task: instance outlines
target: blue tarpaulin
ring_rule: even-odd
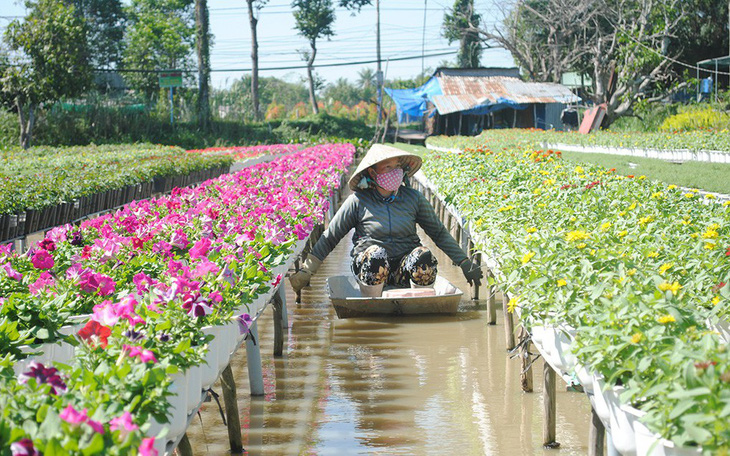
[[[398,121],[402,123],[421,120],[427,107],[426,104],[433,96],[443,94],[437,79],[433,77],[423,85],[419,87],[411,89],[398,89],[384,88],[385,91],[391,98],[395,102],[398,116]]]
[[[464,111],[463,114],[472,115],[484,115],[504,109],[509,108],[517,110],[525,110],[529,105],[515,102],[515,101],[499,97],[496,103],[487,103],[476,106],[468,111]]]

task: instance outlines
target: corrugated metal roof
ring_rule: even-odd
[[[575,95],[566,87],[559,84],[547,83],[524,82],[516,78],[504,77],[477,77],[449,76],[445,75],[438,78],[443,94],[434,98],[434,102],[440,114],[445,114],[468,110],[481,105],[495,104],[506,101],[521,104],[544,103],[570,103],[580,101],[579,97]]]

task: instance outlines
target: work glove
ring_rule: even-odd
[[[322,261],[310,254],[304,262],[301,268],[289,277],[290,282],[295,293],[299,293],[309,282],[313,274],[318,270],[322,263]]]
[[[481,269],[481,265],[475,259],[471,259],[471,260],[467,258],[460,263],[460,267],[468,283],[476,286],[480,286],[483,273]]]

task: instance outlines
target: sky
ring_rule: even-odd
[[[381,65],[385,79],[408,78],[417,76],[424,68],[433,70],[442,63],[455,61],[458,42],[450,44],[441,36],[442,17],[453,4],[453,0],[380,0],[381,30]],[[376,12],[374,5],[365,7],[355,16],[343,8],[336,8],[335,35],[329,40],[319,40],[315,66],[333,64],[342,65],[317,68],[316,73],[328,83],[333,83],[340,77],[354,82],[364,67],[376,68]],[[211,85],[216,88],[228,87],[233,81],[251,72],[251,50],[250,29],[246,4],[244,0],[208,0],[210,25],[214,40],[211,50]],[[260,77],[273,76],[293,82],[306,78],[306,69],[276,69],[305,66],[300,51],[309,49],[308,42],[296,33],[290,0],[270,0],[259,12],[258,32]],[[481,57],[481,65],[488,67],[513,67],[514,62],[510,54],[502,49],[485,49]],[[25,16],[24,5],[16,0],[0,0],[0,32],[12,19]],[[475,8],[483,17],[483,21],[490,25],[501,18],[494,9],[492,0],[475,0]],[[422,58],[422,55],[447,53],[452,54]],[[349,65],[342,64],[369,61],[374,62]],[[413,57],[408,60],[389,60]]]

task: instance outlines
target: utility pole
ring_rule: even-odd
[[[378,113],[376,127],[376,131],[379,127],[382,120],[382,98],[383,76],[381,65],[381,56],[380,33],[380,0],[376,0],[376,48],[377,64],[376,73],[377,95],[377,105]]]
[[[422,59],[421,74],[423,75],[425,68],[424,58],[425,52],[425,37],[426,31],[427,9],[427,0],[424,0],[424,12],[423,21],[422,44]]]

